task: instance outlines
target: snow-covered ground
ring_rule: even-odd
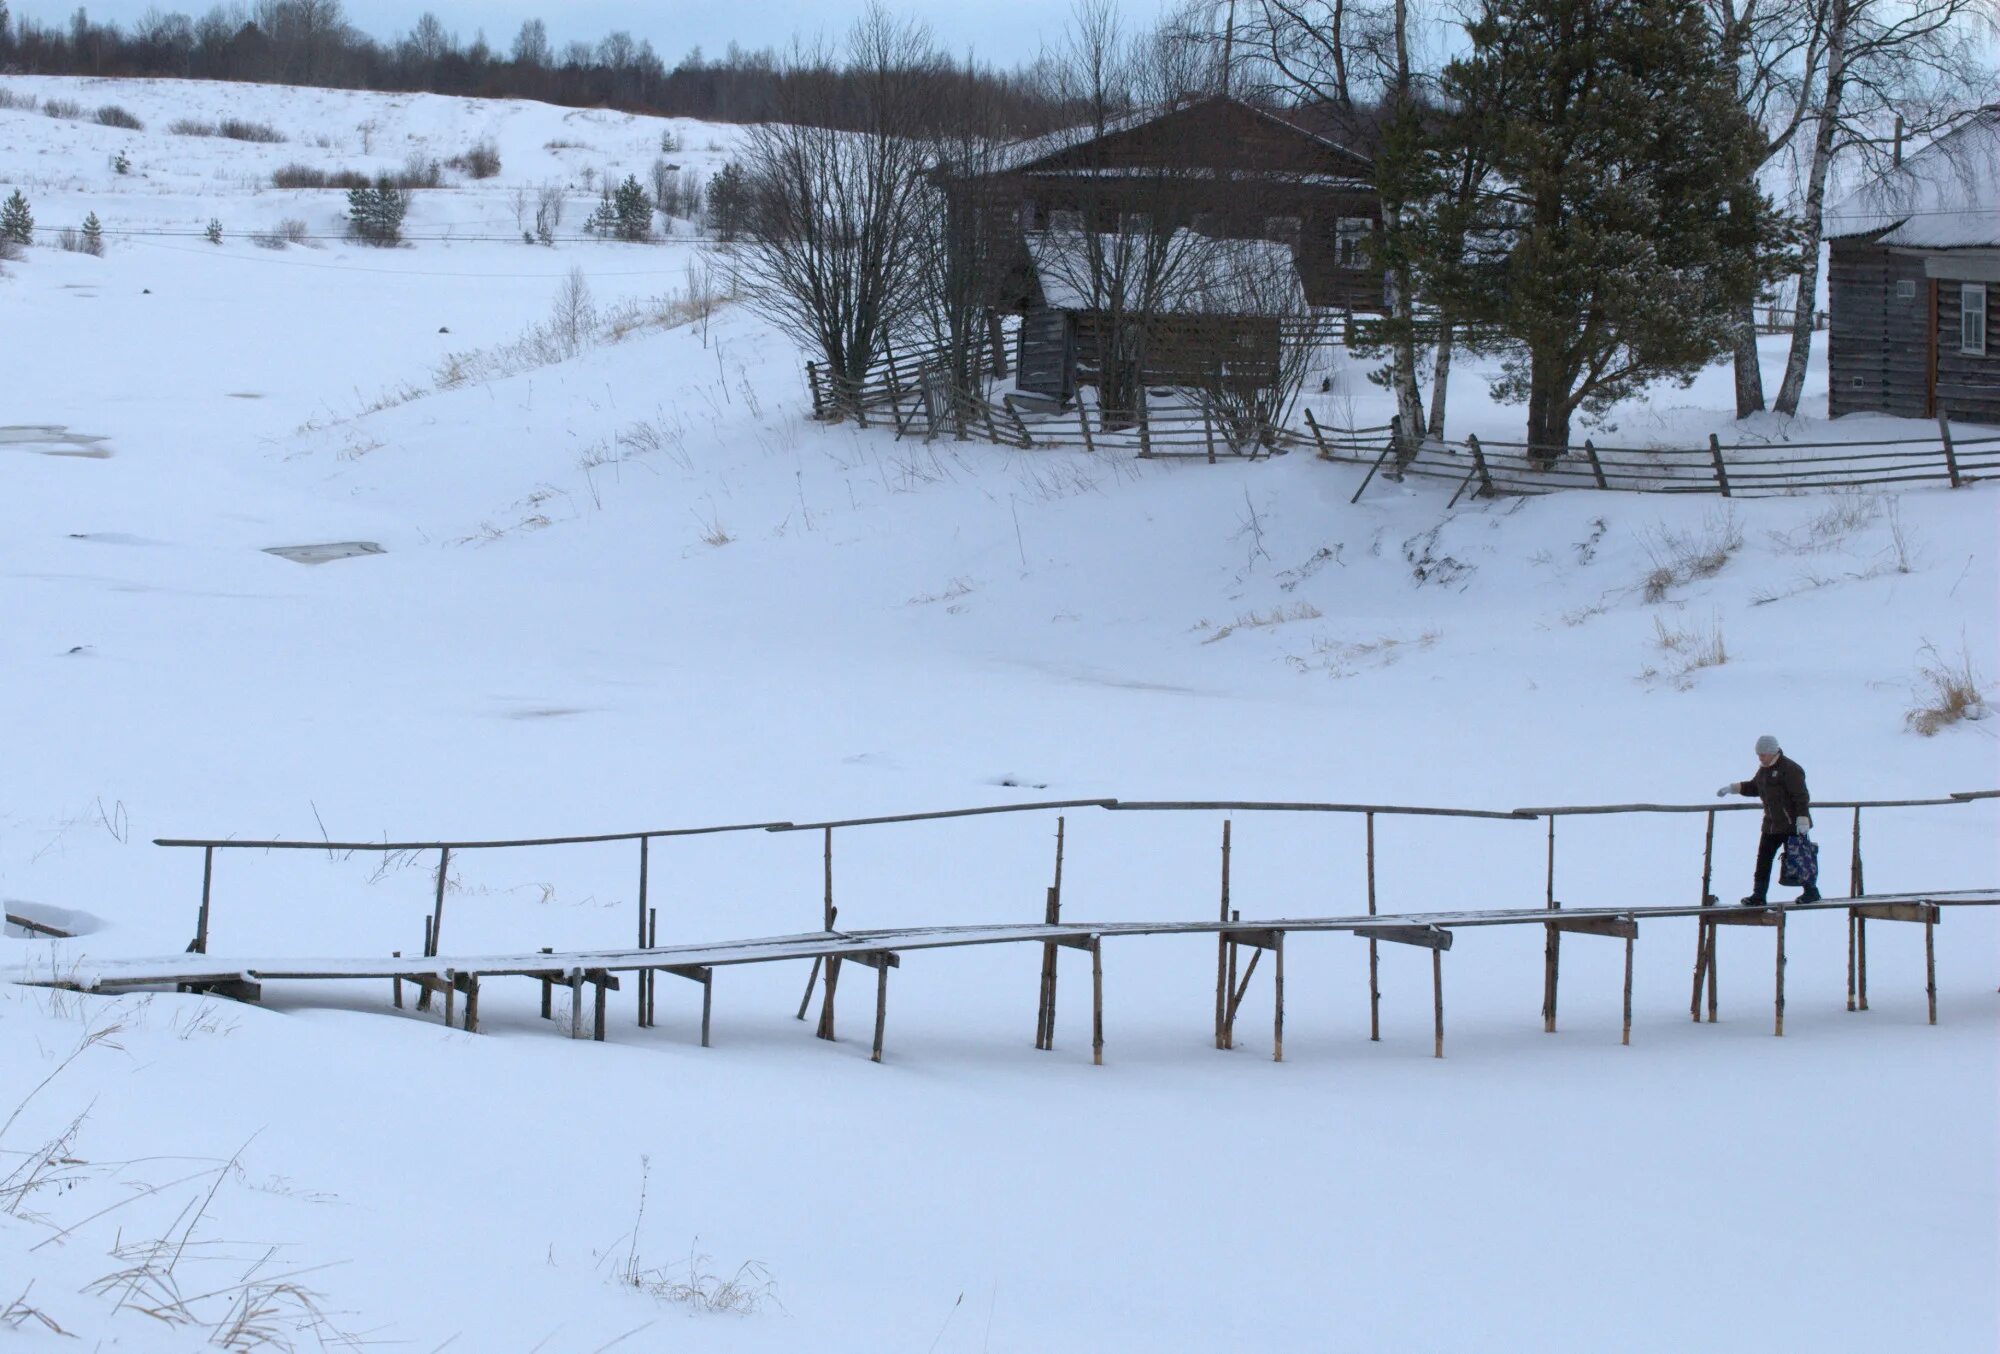
[[[497,137],[499,179],[418,196],[413,232],[511,235],[510,188],[581,169],[644,170],[661,123],[528,105],[179,83],[4,79],[0,88],[128,107],[139,134],[0,109],[0,195],[21,184],[45,226],[99,213],[113,239],[105,259],[35,248],[0,290],[0,898],[91,934],[0,943],[0,963],[179,952],[192,932],[200,855],[150,846],[154,836],[485,838],[855,815],[1052,798],[1239,798],[1469,805],[1703,800],[1752,769],[1751,740],[1776,732],[1825,798],[1927,796],[1997,783],[1993,720],[1921,738],[1903,728],[1926,648],[1993,674],[2000,585],[1992,488],[1736,502],[1580,494],[1445,507],[1450,486],[1388,484],[1300,456],[1210,468],[912,441],[805,421],[798,352],[738,310],[672,323],[697,246],[428,241],[402,250],[255,247],[247,235],[295,216],[333,232],[340,196],[264,189],[274,163],[361,164],[360,122],[383,166]],[[1578,937],[1565,947],[1562,1033],[1541,1033],[1539,936],[1468,932],[1444,961],[1448,1058],[1432,1060],[1427,956],[1386,948],[1383,1041],[1368,1042],[1365,947],[1339,936],[1290,947],[1286,1062],[1268,1060],[1269,986],[1253,983],[1233,1054],[1211,1049],[1213,945],[1161,939],[1106,946],[1107,1065],[1090,1067],[1083,975],[1066,967],[1056,1052],[1030,1048],[1038,954],[1027,948],[912,955],[890,979],[887,1062],[867,1064],[863,982],[847,984],[838,1045],[793,1022],[803,965],[720,974],[713,1049],[697,1048],[698,990],[663,980],[654,1030],[617,993],[610,1042],[572,1046],[538,1018],[533,984],[490,985],[478,1037],[389,1006],[380,984],[330,994],[269,986],[262,1007],[168,994],[97,1000],[0,987],[0,1177],[64,1143],[40,1190],[0,1192],[0,1293],[106,1349],[183,1350],[223,1337],[240,1293],[294,1324],[307,1293],[339,1331],[418,1349],[1991,1349],[1998,1334],[1994,918],[1965,909],[1939,929],[1939,1026],[1926,1027],[1916,928],[1874,927],[1870,1014],[1844,1011],[1844,936],[1831,916],[1793,925],[1786,1038],[1771,1039],[1768,933],[1723,934],[1721,1024],[1687,1022],[1688,929],[1648,925],[1639,943],[1633,1046],[1618,1046],[1619,946]],[[839,833],[833,873],[844,926],[1039,919],[1056,824],[1039,813]],[[281,852],[218,859],[213,952],[416,950],[432,862]],[[616,944],[630,939],[638,864],[630,844],[454,857],[447,949]],[[747,834],[657,843],[651,886],[664,940],[812,930],[823,886],[817,834]],[[1216,907],[1219,816],[1082,812],[1067,820],[1066,918],[1207,917]],[[1377,829],[1383,909],[1532,904],[1543,891],[1540,825],[1385,818]],[[1233,903],[1247,917],[1353,911],[1362,902],[1362,825],[1350,819],[1241,815],[1233,823]],[[1575,905],[1692,901],[1701,880],[1698,817],[1565,822],[1556,892]],[[1877,812],[1863,822],[1871,890],[1996,883],[1992,806]],[[538,324],[572,265],[638,329],[546,366],[501,351]],[[1729,424],[1726,370],[1616,412],[1621,439],[1685,445]],[[1678,547],[1741,538],[1720,570],[1647,599],[1646,578]],[[1453,431],[1514,436],[1521,412],[1489,404],[1473,367],[1453,393]],[[171,119],[232,115],[279,126],[284,146],[168,136]],[[1718,830],[1718,893],[1746,889],[1754,816],[1727,815]],[[1355,368],[1318,414],[1374,423],[1382,397]],[[1720,633],[1728,661],[1684,672],[1664,638]],[[353,540],[382,552],[304,566],[267,549]],[[1820,824],[1830,876],[1845,883],[1845,819]],[[224,244],[119,231],[199,226],[214,216]],[[23,1347],[77,1348],[18,1310]],[[1806,441],[1829,425],[1769,419],[1755,433]],[[686,146],[728,145],[731,129],[680,125]]]

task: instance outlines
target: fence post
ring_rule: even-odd
[[[1216,458],[1213,433],[1213,423],[1210,411],[1205,406],[1202,413],[1207,462],[1211,465],[1215,464]]]
[[[1962,487],[1963,482],[1956,462],[1955,451],[1946,413],[1940,410],[1937,418],[1947,473],[1952,489]]]
[[[1356,503],[1384,462],[1394,449],[1393,442],[1384,447],[1382,453],[1378,456],[1355,493],[1350,500],[1350,505]]]
[[[1389,424],[1389,445],[1395,453],[1398,468],[1390,474],[1391,479],[1401,479],[1401,468],[1409,460],[1405,452],[1402,424],[1399,415],[1392,415]]]
[[[1723,497],[1731,497],[1731,491],[1722,454],[1719,437],[1712,432],[1709,439],[1715,473],[1719,484],[1720,492]]]
[[[1607,490],[1609,486],[1599,458],[1594,445],[1594,441],[1587,439],[1585,445],[1585,450],[1595,477],[1596,487],[1600,490]]]
[[[824,420],[824,406],[816,362],[807,361],[806,368],[815,421]]]
[[[1319,457],[1324,460],[1329,460],[1333,459],[1323,437],[1319,426],[1310,409],[1306,408],[1303,412],[1305,420],[1312,434],[1317,447]]]
[[[1481,482],[1481,496],[1492,497],[1495,493],[1489,470],[1484,458],[1482,447],[1476,435],[1468,435],[1468,444],[1472,452],[1477,473]]]
[[[1080,397],[1078,403],[1078,411],[1079,421],[1085,448],[1087,453],[1094,454],[1094,446],[1088,425],[1087,408]]]

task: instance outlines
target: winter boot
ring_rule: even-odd
[[[1738,905],[1748,907],[1768,907],[1767,898],[1753,894],[1740,899]]]
[[[1816,885],[1808,885],[1795,902],[1801,904],[1808,904],[1820,901],[1822,896]]]

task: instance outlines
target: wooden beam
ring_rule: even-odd
[[[1712,925],[1776,926],[1780,924],[1780,912],[1767,908],[1738,907],[1716,909],[1714,915],[1705,919]]]
[[[219,980],[190,984],[190,989],[195,992],[212,994],[240,1001],[256,1003],[261,1001],[261,984],[246,978]]]
[[[1849,910],[1853,916],[1878,920],[1910,922],[1933,925],[1941,920],[1941,910],[1936,904],[1922,903],[1866,903],[1853,905]]]
[[[880,969],[900,967],[900,958],[896,953],[887,951],[864,951],[862,952],[843,952],[839,957],[845,960],[861,964],[873,968]]]
[[[1087,934],[1058,937],[1052,943],[1057,946],[1065,947],[1087,952],[1092,948],[1095,942],[1095,937]]]
[[[1784,985],[1786,963],[1784,914],[1779,912],[1776,927],[1775,993],[1774,1002],[1774,1035],[1782,1038],[1784,1031],[1784,1010],[1785,1006]]]
[[[1259,949],[1278,949],[1282,943],[1282,930],[1268,928],[1237,928],[1226,930],[1220,933],[1230,943],[1246,945]]]
[[[1435,926],[1403,925],[1386,925],[1357,928],[1353,933],[1360,937],[1423,947],[1441,951],[1450,949],[1454,940],[1451,932]]]
[[[1548,923],[1559,930],[1573,933],[1594,935],[1631,940],[1637,938],[1637,921],[1630,918],[1568,918]]]

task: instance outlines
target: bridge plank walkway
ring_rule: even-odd
[[[1709,1021],[1716,1020],[1716,931],[1721,924],[1776,928],[1775,1033],[1783,1035],[1786,919],[1795,913],[1846,912],[1849,926],[1848,1009],[1867,1010],[1866,920],[1918,922],[1925,927],[1926,983],[1931,1023],[1937,1022],[1933,927],[1947,907],[2000,905],[2000,889],[1870,895],[1762,907],[1675,905],[1605,908],[1541,907],[1222,921],[1001,924],[845,930],[651,947],[473,955],[308,958],[184,955],[144,958],[81,956],[0,967],[0,980],[105,994],[168,986],[258,1000],[263,981],[389,979],[399,1008],[404,982],[419,989],[419,1010],[442,994],[445,1022],[451,1024],[455,997],[464,996],[463,1028],[476,1030],[481,980],[505,977],[533,978],[542,984],[541,1015],[549,1019],[556,985],[569,988],[571,1035],[581,1037],[585,985],[594,987],[593,1038],[606,1038],[606,991],[620,987],[617,973],[640,974],[640,1025],[651,1025],[655,976],[664,972],[702,985],[701,1043],[709,1044],[713,970],[722,966],[814,960],[801,1019],[824,969],[819,1037],[834,1038],[834,994],[843,961],[877,970],[873,1060],[882,1060],[888,974],[906,952],[1004,944],[1041,944],[1046,954],[1036,1047],[1053,1048],[1055,982],[1051,971],[1057,946],[1087,951],[1092,961],[1092,1061],[1101,1063],[1103,1047],[1102,943],[1107,938],[1214,935],[1217,939],[1216,1046],[1233,1048],[1236,1013],[1263,954],[1273,955],[1273,1057],[1282,1061],[1284,942],[1289,933],[1347,933],[1371,942],[1370,1012],[1378,999],[1371,955],[1378,942],[1410,944],[1432,951],[1436,1056],[1443,1057],[1442,957],[1458,928],[1540,924],[1550,933],[1544,993],[1545,1029],[1555,1030],[1559,961],[1554,941],[1558,932],[1604,936],[1625,941],[1623,1043],[1631,1040],[1632,949],[1640,921],[1696,920],[1697,938],[1691,1017],[1699,1021],[1704,983]],[[1237,951],[1252,951],[1238,982]],[[1371,1014],[1371,1037],[1379,1037],[1379,1018]]]

